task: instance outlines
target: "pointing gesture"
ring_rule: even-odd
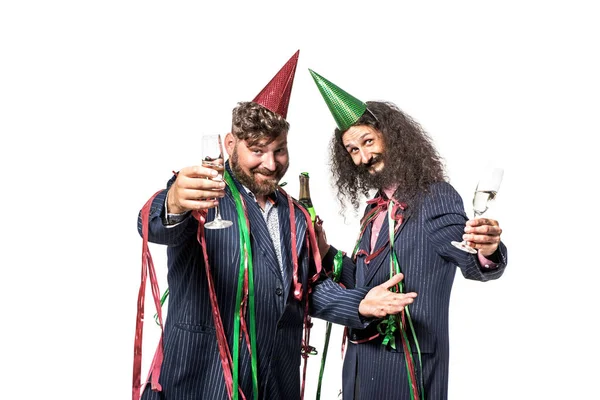
[[[371,317],[382,318],[390,314],[395,314],[403,310],[405,306],[411,304],[417,296],[416,292],[404,293],[396,293],[389,290],[400,282],[403,278],[403,274],[401,273],[395,275],[387,281],[371,289],[359,305],[359,313],[363,316],[369,318]]]

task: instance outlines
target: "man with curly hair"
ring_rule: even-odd
[[[503,273],[507,263],[507,249],[500,239],[501,229],[497,221],[487,218],[467,219],[461,197],[446,180],[442,161],[431,140],[421,126],[391,102],[362,102],[313,71],[310,71],[337,124],[330,148],[332,158],[331,169],[342,209],[348,200],[355,210],[359,207],[359,199],[374,188],[378,192],[368,203],[361,224],[360,235],[351,258],[346,256],[341,264],[342,283],[349,288],[369,288],[389,279],[390,273],[403,272],[404,281],[392,289],[398,292],[415,292],[419,296],[400,313],[373,321],[366,329],[348,329],[349,343],[343,366],[343,395],[345,400],[360,399],[447,399],[449,354],[448,315],[451,290],[457,265],[465,278],[480,281],[497,280]],[[324,268],[331,268],[337,250],[329,245],[321,227],[318,232]],[[461,251],[450,243],[463,238],[478,254]]]
[[[320,272],[320,258],[310,216],[297,201],[286,194],[278,185],[289,165],[287,141],[289,126],[286,117],[298,54],[297,52],[252,102],[239,102],[233,111],[231,131],[225,135],[223,142],[229,158],[223,167],[224,182],[215,180],[216,171],[200,164],[183,168],[168,182],[166,189],[158,191],[143,207],[138,219],[138,229],[145,242],[167,245],[169,298],[165,329],[150,369],[149,384],[141,388],[141,347],[143,308],[138,308],[134,365],[133,400],[156,400],[199,399],[301,399],[303,392],[300,379],[300,363],[312,350],[308,342],[309,314],[337,323],[364,328],[372,318],[399,311],[415,297],[414,293],[390,293],[386,288],[400,282],[402,275],[398,274],[382,287],[344,290]],[[209,229],[205,222],[214,220],[217,203],[223,219],[233,221],[231,226],[220,229]],[[138,306],[144,305],[144,271]],[[148,249],[144,248],[145,265],[152,266]],[[157,317],[162,326],[162,314],[159,307]],[[153,296],[158,289],[153,281]],[[149,276],[155,280],[151,266]]]

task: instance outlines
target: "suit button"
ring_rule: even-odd
[[[356,341],[358,339],[356,334],[352,334],[352,340]]]
[[[277,294],[275,295],[281,296],[283,292],[284,291],[280,288],[276,288],[275,293]]]

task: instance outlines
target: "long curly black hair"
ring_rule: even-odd
[[[394,195],[395,199],[413,207],[418,200],[420,194],[426,193],[431,183],[446,181],[443,161],[434,146],[430,137],[417,122],[403,112],[393,103],[371,101],[367,103],[367,110],[353,126],[367,125],[381,132],[384,140],[384,170],[374,176],[370,175],[366,168],[355,165],[342,141],[343,131],[336,129],[330,144],[331,161],[330,166],[338,198],[342,206],[341,213],[345,212],[347,200],[357,211],[361,196],[369,197],[369,190],[383,188],[397,184],[398,188]]]

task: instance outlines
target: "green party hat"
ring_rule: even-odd
[[[367,108],[366,104],[348,93],[310,69],[309,70],[331,113],[333,116],[340,131],[345,131],[351,126],[363,115]]]

